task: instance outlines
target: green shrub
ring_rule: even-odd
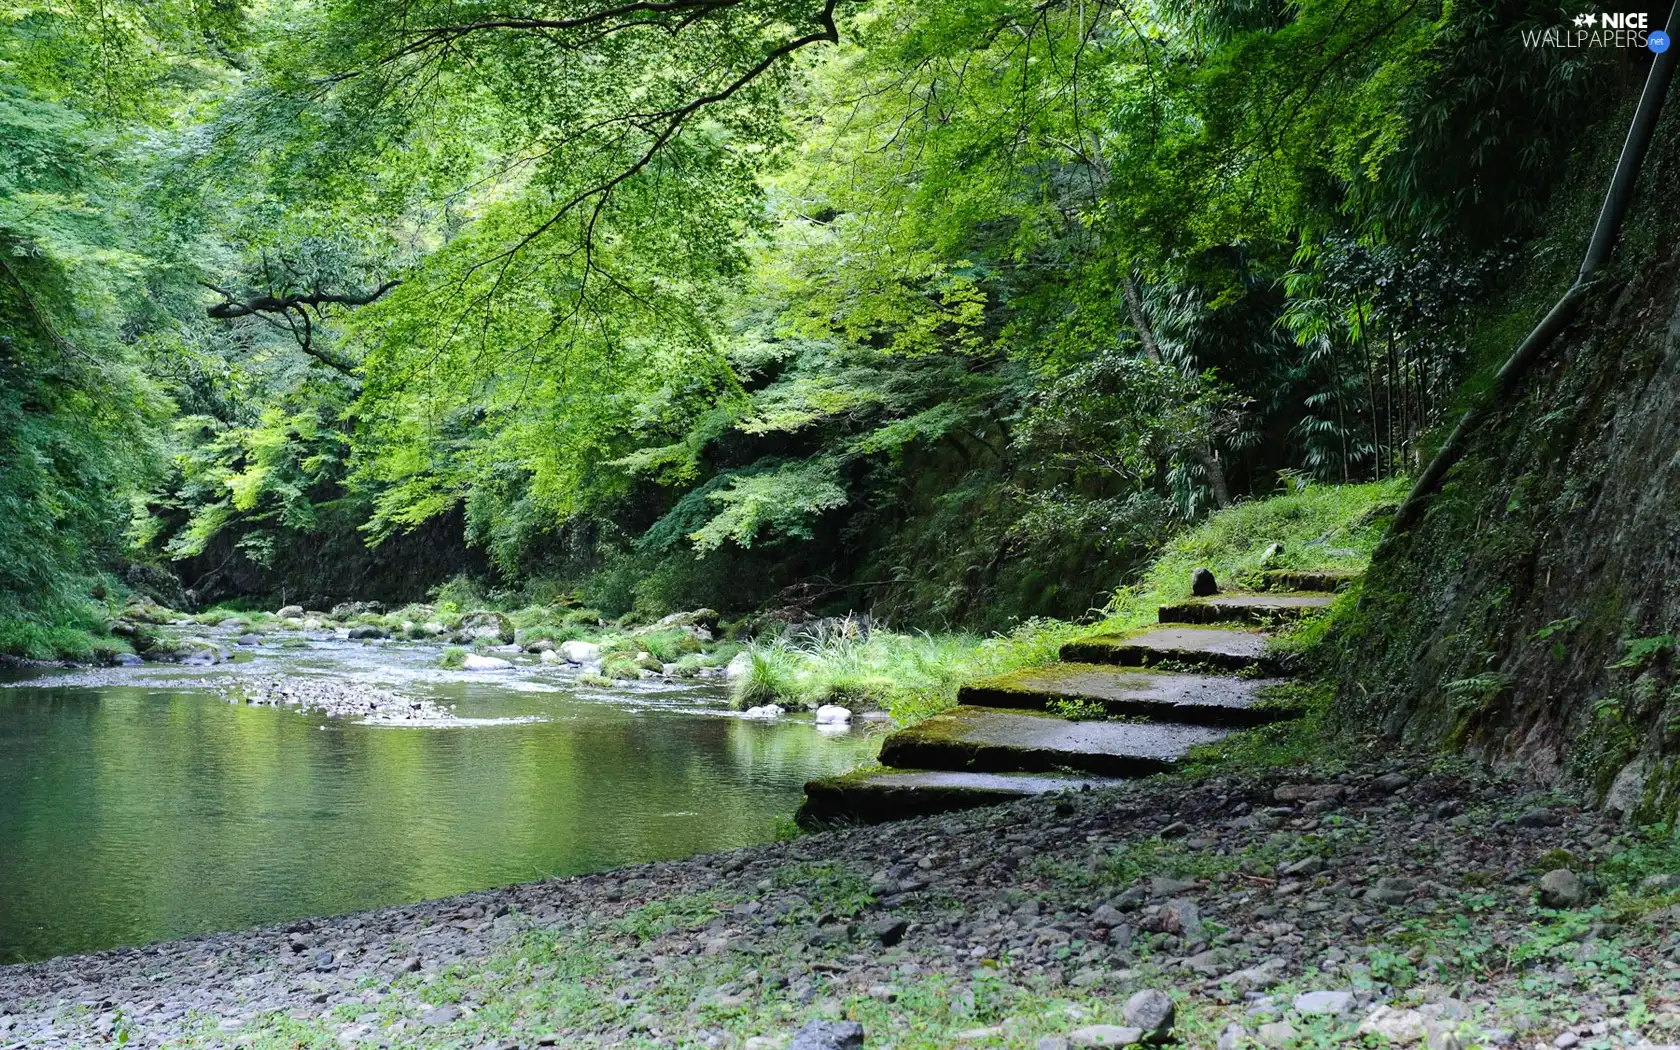
[[[429,593],[441,612],[455,612],[482,607],[488,599],[482,587],[464,573],[432,588]]]
[[[464,668],[468,652],[464,647],[452,646],[443,651],[439,659],[439,668],[454,670]]]

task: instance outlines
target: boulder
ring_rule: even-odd
[[[1217,594],[1219,590],[1217,582],[1211,570],[1204,568],[1196,568],[1191,574],[1192,594],[1198,597],[1207,597]]]
[[[384,639],[390,637],[390,632],[385,628],[374,625],[361,625],[349,630],[348,639],[355,640]]]
[[[509,661],[501,658],[484,656],[477,654],[470,654],[465,657],[463,665],[464,670],[477,671],[504,670],[511,669],[514,665]]]
[[[1152,932],[1167,933],[1181,935],[1193,935],[1200,932],[1202,920],[1197,905],[1188,899],[1180,898],[1171,900],[1155,909],[1151,915],[1147,917],[1144,923],[1145,928]]]
[[[601,647],[597,644],[584,641],[572,640],[561,643],[559,647],[559,653],[568,663],[585,664],[599,662],[602,654]]]
[[[638,652],[635,658],[634,663],[637,668],[655,674],[662,674],[666,666],[657,658],[646,652]]]
[[[752,658],[750,653],[744,651],[735,655],[726,666],[725,673],[726,680],[733,681],[746,677],[750,673],[752,666]]]
[[[171,656],[167,658],[177,663],[194,666],[203,666],[214,665],[225,661],[228,657],[227,651],[215,643],[205,639],[193,638],[182,640]]]
[[[1422,1041],[1427,1033],[1428,1019],[1416,1009],[1401,1009],[1388,1006],[1378,1006],[1364,1018],[1357,1030],[1358,1035],[1379,1035],[1396,1045],[1407,1045]]]
[[[541,651],[540,660],[543,664],[557,664],[563,662],[563,657],[556,651],[551,649]]]
[[[511,620],[501,613],[481,610],[469,614],[462,619],[459,631],[475,641],[480,640],[510,644],[514,641],[516,632]]]
[[[282,619],[299,618],[303,617],[305,612],[304,608],[300,605],[285,605],[276,611],[275,616]]]
[[[709,633],[716,630],[721,615],[715,609],[701,608],[692,611],[673,613],[662,618],[655,624],[655,628],[667,628],[678,627],[703,629]]]
[[[1144,1034],[1138,1027],[1109,1025],[1090,1025],[1069,1033],[1068,1042],[1071,1046],[1080,1048],[1123,1047],[1141,1042]]]
[[[849,725],[852,720],[852,713],[849,709],[836,705],[822,705],[815,711],[815,721],[817,725]]]
[[[385,611],[384,605],[379,602],[361,602],[357,601],[340,603],[334,606],[330,613],[330,618],[342,620],[368,613],[383,615]]]
[[[1303,1015],[1321,1015],[1340,1016],[1352,1012],[1354,1005],[1354,997],[1352,991],[1342,990],[1323,990],[1306,992],[1296,996],[1293,1002],[1294,1010]]]
[[[1565,868],[1558,868],[1546,873],[1539,881],[1539,898],[1542,906],[1557,909],[1567,909],[1577,907],[1586,900],[1586,889],[1579,876]]]
[[[111,659],[111,663],[116,666],[130,667],[142,665],[143,661],[140,657],[133,653],[125,652],[119,652],[112,655]]]
[[[834,1021],[812,1020],[793,1034],[785,1050],[862,1050],[864,1043],[864,1030],[860,1023],[853,1021]]]
[[[777,718],[785,712],[781,706],[774,704],[770,704],[747,708],[743,716],[750,718],[771,720]]]
[[[1133,994],[1125,1004],[1123,1015],[1127,1024],[1142,1031],[1141,1041],[1156,1043],[1165,1042],[1170,1038],[1175,1018],[1175,1007],[1171,998],[1163,991],[1156,989],[1146,989]]]
[[[1664,894],[1680,891],[1680,874],[1670,874],[1653,875],[1646,877],[1640,884],[1640,893],[1649,895]]]
[[[1383,877],[1367,892],[1367,899],[1374,903],[1384,906],[1394,906],[1404,904],[1418,887],[1413,880],[1401,877]]]

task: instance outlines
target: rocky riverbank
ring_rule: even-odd
[[[772,1050],[813,1018],[859,1020],[869,1046],[1077,1047],[1110,1045],[1149,1034],[1127,1004],[1140,990],[1163,990],[1174,1000],[1171,1040],[1211,1048],[1405,1044],[1587,1048],[1638,1047],[1680,1040],[1680,849],[1528,784],[1468,768],[1385,763],[1197,778],[1170,777],[873,828],[831,831],[776,844],[372,912],[0,969],[0,1047],[135,1046],[698,1046]]]

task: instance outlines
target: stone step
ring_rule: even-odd
[[[882,745],[878,761],[886,767],[984,772],[1043,772],[1075,770],[1105,777],[1137,777],[1167,771],[1193,746],[1211,743],[1229,734],[1226,729],[1177,723],[1142,723],[1111,721],[1070,721],[1047,713],[960,706],[890,735]]]
[[[804,827],[835,823],[875,823],[1004,803],[1033,795],[1108,786],[1119,782],[1111,779],[1053,774],[962,772],[941,770],[866,770],[806,783],[806,797],[796,819]]]
[[[1158,619],[1160,623],[1206,624],[1224,622],[1258,623],[1271,621],[1296,619],[1329,606],[1334,600],[1333,596],[1324,593],[1288,594],[1235,594],[1193,599],[1184,602],[1158,607]]]
[[[1100,705],[1113,715],[1157,721],[1224,726],[1252,726],[1298,715],[1298,711],[1259,703],[1262,689],[1283,683],[1283,679],[1241,679],[1228,676],[1157,671],[1090,664],[1063,664],[1033,668],[977,681],[961,687],[958,696],[959,704],[982,707],[1044,710],[1057,701],[1082,701]]]
[[[1264,589],[1275,592],[1340,592],[1362,575],[1361,571],[1349,569],[1275,569],[1263,571]]]
[[[1170,663],[1192,667],[1215,668],[1232,671],[1255,667],[1267,673],[1280,673],[1283,668],[1282,661],[1267,651],[1267,634],[1249,631],[1195,627],[1170,627],[1131,635],[1093,636],[1065,644],[1060,651],[1061,660],[1070,663],[1112,664],[1126,666],[1151,666]]]

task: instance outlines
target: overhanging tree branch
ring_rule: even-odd
[[[240,299],[227,290],[201,281],[202,286],[223,296],[224,301],[207,307],[206,314],[210,319],[229,320],[251,316],[276,319],[286,324],[304,353],[348,376],[355,375],[355,365],[314,345],[310,309],[320,318],[322,307],[329,305],[353,307],[371,304],[402,282],[391,279],[370,292],[362,293],[331,293],[318,290],[283,297],[268,295]]]

